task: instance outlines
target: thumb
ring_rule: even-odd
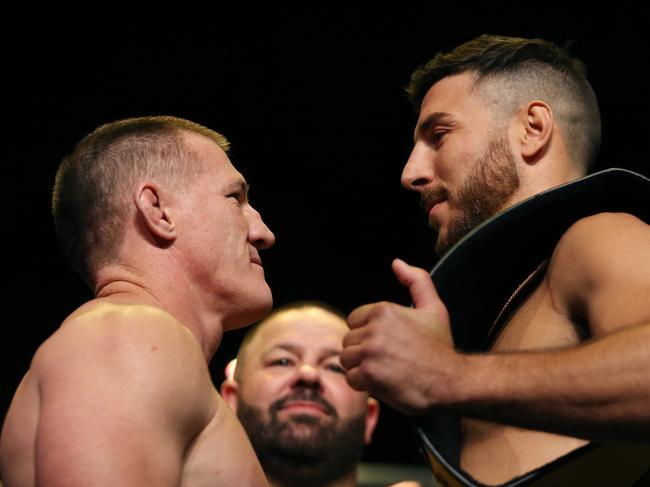
[[[418,267],[412,266],[400,259],[394,259],[392,265],[393,270],[399,282],[408,288],[415,307],[419,309],[438,309],[443,306],[428,272]]]

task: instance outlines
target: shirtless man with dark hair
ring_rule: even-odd
[[[410,289],[414,309],[391,303],[368,304],[353,311],[347,320],[352,329],[345,339],[341,359],[351,386],[365,390],[405,412],[417,415],[448,413],[463,416],[459,466],[482,483],[500,483],[533,470],[585,444],[586,440],[645,441],[650,437],[650,225],[631,213],[604,211],[576,220],[559,239],[535,288],[513,312],[485,353],[464,353],[453,345],[447,305],[439,298],[428,273],[396,259],[392,267],[399,281]],[[431,225],[437,232],[436,251],[442,256],[481,222],[533,196],[584,176],[595,159],[600,145],[600,121],[595,97],[580,62],[553,44],[542,40],[482,36],[432,60],[414,73],[408,90],[419,113],[412,152],[403,170],[402,183],[407,189],[419,192]]]

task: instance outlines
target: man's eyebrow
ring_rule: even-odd
[[[246,181],[242,179],[238,179],[227,186],[227,192],[239,192],[247,196],[250,188],[250,185]]]
[[[320,351],[320,359],[326,359],[332,357],[337,357],[341,355],[342,350],[337,348],[327,348]]]
[[[298,353],[302,351],[301,347],[288,343],[278,343],[267,349],[264,354],[265,355],[279,349],[281,350],[285,350],[295,354],[300,354]]]
[[[272,352],[278,350],[285,350],[297,355],[300,355],[303,351],[303,347],[289,343],[279,343],[274,345],[265,351],[264,355],[267,355]],[[322,359],[340,355],[342,350],[338,348],[326,348],[319,351],[319,357]]]
[[[421,123],[416,126],[414,137],[414,143],[417,142],[418,136],[429,131],[432,127],[444,122],[448,122],[452,119],[452,115],[446,112],[435,112],[428,115]]]

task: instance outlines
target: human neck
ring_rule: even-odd
[[[206,309],[191,292],[191,286],[181,278],[173,279],[163,279],[164,273],[158,276],[151,272],[145,277],[142,273],[126,267],[117,265],[110,265],[99,270],[97,274],[95,293],[97,299],[117,304],[141,304],[161,308],[172,315],[192,333],[200,344],[207,362],[211,359],[220,344],[223,332],[222,319],[216,312]]]
[[[505,204],[503,209],[509,208],[522,201],[530,197],[577,179],[584,176],[571,162],[567,161],[561,164],[540,164],[530,167],[528,171],[520,174],[520,188],[514,193],[509,201]]]

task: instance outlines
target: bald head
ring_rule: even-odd
[[[347,382],[340,360],[343,339],[348,330],[347,321],[337,312],[319,304],[303,303],[279,309],[249,332],[240,349],[234,378],[227,378],[221,386],[222,396],[231,409],[235,411],[246,431],[267,475],[273,485],[291,486],[314,485],[353,485],[357,466],[361,458],[363,446],[369,443],[378,418],[379,404],[365,392],[353,390]]]
[[[280,308],[274,311],[265,319],[250,329],[244,338],[239,349],[237,357],[237,365],[235,371],[235,379],[241,381],[248,350],[254,344],[265,341],[265,335],[264,330],[271,330],[271,334],[276,328],[291,326],[292,323],[300,323],[319,322],[340,330],[342,338],[349,329],[344,315],[336,309],[322,303],[312,302],[301,302]]]

